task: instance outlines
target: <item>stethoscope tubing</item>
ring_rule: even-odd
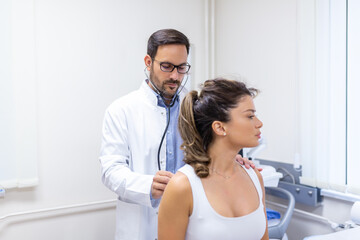
[[[181,85],[176,93],[173,97],[171,102],[167,107],[167,123],[164,131],[158,148],[157,159],[158,168],[159,172],[161,170],[160,157],[160,153],[163,142],[165,138],[166,133],[168,129],[170,121],[170,109],[175,103],[175,102],[179,96],[180,92],[182,91],[184,87],[187,82],[188,78],[188,73],[186,76],[185,83]],[[146,72],[146,67],[144,70],[146,76],[150,83],[153,87],[158,95],[161,97],[165,104],[165,99],[162,95],[162,93],[152,82],[152,80],[151,80]]]

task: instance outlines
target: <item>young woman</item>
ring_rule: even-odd
[[[173,240],[182,239],[195,240],[193,239],[222,240],[238,239],[251,240],[268,239],[263,179],[257,169],[247,169],[238,164],[234,159],[239,150],[245,147],[254,147],[258,145],[262,123],[256,116],[253,98],[257,91],[248,88],[241,82],[223,79],[214,79],[205,82],[200,93],[193,91],[186,96],[182,103],[179,118],[179,128],[183,141],[182,148],[184,152],[186,165],[180,169],[172,178],[166,188],[159,209],[158,236],[159,240],[169,239]]]

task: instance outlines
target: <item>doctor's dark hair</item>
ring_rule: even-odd
[[[184,152],[184,162],[192,166],[194,169],[198,177],[203,178],[209,176],[209,165],[211,160],[207,152],[209,145],[213,139],[212,122],[217,121],[226,122],[230,121],[230,110],[237,107],[239,102],[243,97],[248,96],[255,97],[258,91],[257,89],[251,88],[247,88],[244,83],[233,80],[229,80],[221,78],[217,78],[217,79],[205,81],[200,92],[194,91],[189,92],[182,101],[179,116],[178,128],[183,141],[181,148]]]
[[[147,50],[147,54],[153,59],[155,58],[159,46],[170,44],[176,44],[185,45],[187,52],[188,55],[189,53],[189,46],[190,46],[188,38],[182,33],[174,29],[162,29],[153,33],[148,40]]]

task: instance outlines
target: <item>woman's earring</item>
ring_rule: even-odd
[[[226,136],[226,132],[224,132],[223,135]]]

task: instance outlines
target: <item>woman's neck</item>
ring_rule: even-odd
[[[220,172],[226,173],[227,172],[231,172],[234,170],[235,158],[238,153],[238,151],[233,149],[228,149],[230,148],[220,142],[213,144],[209,147],[208,153],[211,159],[211,164],[210,162],[209,168],[217,171]]]

